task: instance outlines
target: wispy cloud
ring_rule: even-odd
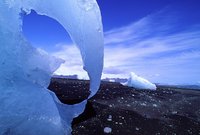
[[[103,77],[128,77],[128,74],[132,71],[137,73],[154,82],[167,83],[194,83],[200,81],[200,61],[200,30],[198,25],[191,25],[179,28],[178,29],[178,25],[182,22],[179,22],[177,17],[173,15],[165,15],[165,10],[159,12],[148,16],[138,21],[126,26],[105,32],[105,64],[103,75]],[[60,45],[60,51],[54,53],[53,55],[64,59],[67,62],[55,73],[62,74],[78,74],[85,77],[86,73],[82,70],[82,66],[81,57],[79,51],[74,46],[70,45]]]
[[[78,49],[75,45],[71,44],[65,45],[67,44],[59,44],[55,46],[60,49],[56,52],[52,53],[52,55],[62,59],[65,60],[65,64],[64,62],[60,67],[55,73],[55,74],[62,75],[72,75],[76,74],[79,75],[80,78],[88,78],[87,75],[87,73],[83,70],[82,66],[82,62],[80,53]]]

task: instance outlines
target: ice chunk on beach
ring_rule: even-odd
[[[130,79],[129,77],[128,81],[124,84],[129,86],[132,87],[139,89],[143,89],[156,90],[156,85],[145,79],[139,76],[132,72],[130,74]]]
[[[104,129],[104,133],[108,134],[112,132],[112,128],[108,127],[105,127]]]
[[[80,50],[82,57],[84,70],[86,70],[91,80],[90,89],[92,92],[91,96],[95,94],[99,87],[103,63],[103,34],[100,11],[95,0],[61,0],[57,1],[53,0],[1,0],[0,3],[0,94],[0,135],[47,135],[59,135],[70,134],[71,130],[71,120],[83,110],[86,102],[76,105],[64,105],[59,102],[53,93],[49,92],[47,89],[52,74],[60,65],[63,61],[50,56],[42,51],[31,46],[22,33],[22,22],[23,16],[19,16],[23,13],[29,14],[31,10],[35,10],[38,14],[50,17],[58,21],[69,33],[74,42],[75,42]]]

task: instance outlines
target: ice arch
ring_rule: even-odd
[[[94,95],[98,89],[100,84],[100,80],[103,66],[103,33],[101,21],[101,17],[98,6],[95,0],[71,0],[67,1],[65,0],[61,0],[58,2],[46,0],[41,1],[34,0],[30,1],[19,2],[19,6],[28,13],[30,9],[34,9],[38,14],[48,16],[58,21],[66,30],[69,34],[80,50],[83,62],[83,67],[88,73],[90,80],[90,89],[92,93],[91,95]]]
[[[42,135],[46,134],[51,135],[61,135],[70,133],[70,123],[73,117],[82,111],[79,107],[84,105],[84,103],[76,106],[68,106],[60,104],[54,96],[54,100],[46,88],[49,82],[51,74],[58,68],[62,61],[37,50],[29,45],[31,44],[23,37],[21,28],[22,24],[19,14],[23,11],[30,13],[31,9],[35,10],[38,14],[50,17],[58,21],[68,32],[73,40],[77,45],[80,50],[84,65],[83,66],[86,71],[87,71],[91,81],[90,88],[93,96],[98,89],[103,65],[103,36],[100,12],[97,4],[95,0],[58,0],[60,1],[50,0],[1,0],[0,3],[0,77],[0,126],[0,134],[31,135]]]

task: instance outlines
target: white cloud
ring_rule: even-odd
[[[65,63],[61,65],[61,66],[55,73],[55,74],[62,75],[72,75],[77,74],[79,78],[84,79],[88,78],[87,73],[83,70],[82,65],[82,61],[80,53],[78,49],[75,45],[71,44],[67,45],[58,44],[57,47],[57,48],[61,48],[56,52],[52,53],[52,55],[62,59],[65,60]]]

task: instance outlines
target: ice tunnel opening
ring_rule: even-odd
[[[87,74],[82,68],[82,62],[80,53],[78,49],[73,43],[68,33],[65,29],[60,23],[53,19],[47,16],[38,14],[33,10],[32,9],[30,14],[22,14],[23,18],[23,24],[22,29],[23,33],[26,38],[34,47],[39,48],[45,51],[51,55],[53,55],[57,57],[65,60],[66,62],[64,66],[60,65],[62,66],[57,70],[55,72],[56,75],[61,75],[66,76],[72,78],[78,78],[78,74],[83,74],[83,72],[85,73],[83,78],[87,78]],[[63,56],[65,52],[66,50],[66,52],[65,56]]]
[[[33,9],[29,14],[23,13],[21,14],[23,21],[22,30],[23,34],[28,41],[35,47],[43,50],[51,55],[64,60],[66,61],[56,70],[52,76],[51,82],[49,85],[48,89],[49,89],[55,92],[61,87],[71,91],[71,94],[74,96],[80,97],[80,95],[84,95],[82,99],[74,98],[78,100],[64,100],[65,105],[66,104],[70,104],[70,105],[79,103],[86,99],[89,95],[90,94],[89,90],[89,86],[90,84],[88,80],[84,86],[84,91],[80,90],[80,92],[75,94],[73,92],[76,88],[81,87],[81,82],[77,83],[78,82],[69,82],[74,84],[71,87],[68,83],[65,87],[61,86],[62,83],[58,83],[59,80],[56,78],[63,79],[61,78],[70,79],[82,79],[87,80],[89,79],[87,73],[83,70],[82,66],[82,62],[81,55],[78,49],[74,44],[68,33],[65,29],[59,22],[54,19],[44,15],[41,15],[37,14]],[[69,95],[70,92],[65,92]],[[61,82],[63,82],[62,79]],[[62,94],[65,95],[65,93]]]
[[[68,33],[65,29],[59,22],[52,18],[45,15],[41,15],[37,14],[38,13],[33,10],[31,10],[31,12],[27,14],[27,13],[22,11],[21,16],[23,20],[22,31],[27,40],[35,47],[38,48],[40,48],[48,52],[48,53],[55,52],[57,48],[56,47],[60,44],[67,44],[72,43],[72,41]]]

